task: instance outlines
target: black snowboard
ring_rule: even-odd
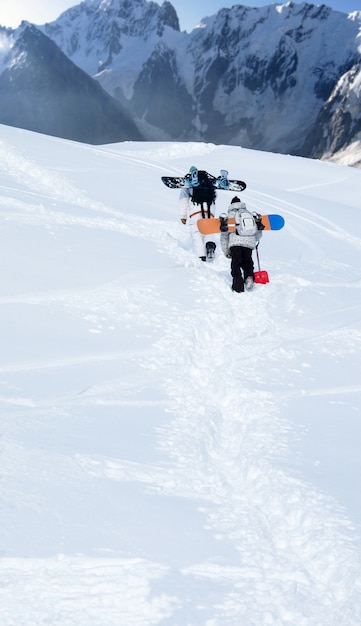
[[[246,189],[246,184],[244,181],[232,179],[227,181],[228,182],[227,186],[220,186],[220,180],[214,176],[208,173],[208,178],[212,183],[215,189],[220,190],[225,190],[235,192],[240,192]],[[191,188],[192,186],[190,183],[190,177],[186,176],[185,177],[163,176],[161,178],[163,183],[169,188],[176,189],[187,188]]]

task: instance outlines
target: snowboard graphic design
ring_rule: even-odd
[[[221,179],[214,176],[208,173],[208,178],[212,183],[215,189],[219,190],[223,190],[235,192],[240,192],[246,189],[246,184],[244,181],[233,179],[227,181],[227,185],[225,187]],[[164,184],[169,188],[175,189],[190,188],[192,187],[191,181],[189,176],[180,177],[166,176],[162,176],[161,179]]]
[[[220,218],[202,218],[197,221],[198,230],[204,235],[220,233]],[[264,230],[281,230],[284,226],[285,222],[284,218],[280,215],[274,214],[270,214],[268,215],[262,215],[262,223],[264,227]],[[235,232],[235,218],[231,217],[232,218],[228,218],[228,232]]]

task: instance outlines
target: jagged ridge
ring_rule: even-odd
[[[178,17],[172,4],[166,1],[161,5],[145,0],[87,0],[65,12],[54,23],[43,25],[42,30],[74,63],[100,83],[104,90],[120,102],[146,139],[195,140],[235,144],[259,149],[318,157],[340,149],[357,138],[361,125],[359,77],[361,58],[357,41],[361,31],[361,11],[348,16],[322,5],[318,7],[308,3],[264,6],[258,9],[239,5],[221,10],[190,33],[180,32]]]

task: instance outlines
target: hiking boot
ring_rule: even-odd
[[[249,276],[245,281],[245,286],[248,291],[252,289],[253,289],[254,285],[254,281],[252,277]]]
[[[242,277],[234,277],[232,283],[232,291],[239,293],[245,292],[244,291],[244,282]]]
[[[215,254],[216,244],[213,242],[207,242],[206,245],[206,255],[208,260],[212,260],[214,258]]]

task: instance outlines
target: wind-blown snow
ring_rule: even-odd
[[[0,298],[1,501],[0,622],[3,626],[133,626],[160,624],[176,626],[357,626],[361,623],[360,498],[360,345],[361,172],[357,169],[293,157],[197,143],[131,143],[92,147],[0,126],[1,293]],[[193,255],[188,231],[177,218],[178,193],[162,186],[160,175],[184,173],[193,163],[216,174],[222,167],[248,183],[242,197],[253,210],[282,213],[287,223],[282,231],[265,233],[260,246],[261,267],[269,272],[270,282],[242,295],[231,292],[229,262],[218,249],[214,263],[201,264]],[[217,212],[225,210],[232,194],[219,191]]]

